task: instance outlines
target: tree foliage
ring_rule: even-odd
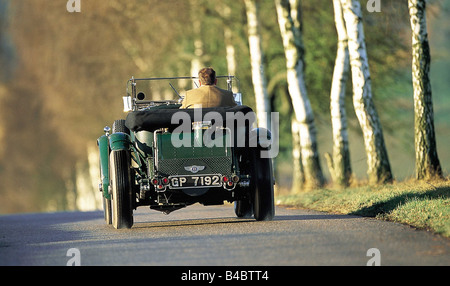
[[[183,76],[189,74],[194,50],[195,33],[192,23],[192,14],[200,19],[203,50],[202,60],[205,66],[214,66],[218,73],[227,74],[224,26],[231,28],[237,66],[236,76],[240,79],[245,104],[255,107],[249,52],[245,6],[243,1],[223,0],[231,9],[230,15],[225,17],[218,1],[198,0],[199,8],[193,11],[189,1],[173,0],[110,0],[106,1],[82,0],[82,13],[67,13],[66,1],[30,0],[0,0],[0,9],[8,9],[7,13],[1,13],[0,56],[2,64],[2,82],[0,86],[0,175],[2,200],[0,204],[0,213],[20,211],[36,211],[46,209],[51,203],[57,209],[69,209],[73,207],[68,199],[76,190],[75,165],[79,162],[86,162],[88,145],[94,145],[104,126],[123,116],[121,97],[125,93],[126,81],[132,76]],[[337,40],[331,1],[302,1],[302,12],[305,72],[305,79],[311,104],[318,121],[325,122],[329,119],[329,98]],[[293,109],[289,99],[284,51],[273,1],[259,1],[263,58],[268,92],[273,110],[280,112],[280,161],[291,156],[291,121]],[[402,63],[407,64],[406,44],[401,32],[408,27],[407,4],[393,1],[383,1],[383,15],[369,15],[365,18],[366,37],[374,89],[383,84]],[[381,101],[376,101],[380,108],[390,105]],[[356,126],[354,115],[348,125]],[[384,96],[375,92],[375,100]],[[10,68],[2,63],[6,60]]]

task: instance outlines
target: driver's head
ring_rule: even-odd
[[[209,67],[208,67],[200,70],[198,74],[201,85],[215,85],[216,83],[216,74],[213,68]]]

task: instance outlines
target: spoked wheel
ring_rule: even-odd
[[[273,177],[272,162],[270,158],[261,158],[261,154],[260,149],[256,148],[252,150],[252,170],[251,177],[253,193],[252,199],[253,211],[255,219],[259,221],[265,221],[272,220],[275,214],[274,199],[274,184]]]
[[[133,224],[133,196],[131,184],[130,165],[130,156],[128,151],[124,150],[117,151],[111,151],[110,156],[110,172],[111,186],[112,194],[111,192],[112,212],[112,223],[115,229],[131,228]]]

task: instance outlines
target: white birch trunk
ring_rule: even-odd
[[[360,4],[358,0],[341,0],[348,38],[348,43],[353,85],[353,101],[355,112],[359,121],[363,134],[368,166],[368,174],[370,183],[383,183],[392,181],[392,177],[390,165],[387,152],[385,146],[382,129],[372,98],[371,84],[368,59],[365,43],[362,19],[362,13]]]
[[[224,39],[226,50],[226,55],[228,75],[236,76],[237,66],[236,57],[236,53],[235,48],[233,42],[233,33],[231,27],[230,29],[231,23],[231,8],[226,2],[222,2],[222,6],[221,6],[224,19],[225,19],[224,24]],[[238,84],[233,84],[233,93],[238,93]]]
[[[197,77],[200,70],[204,67],[203,64],[202,58],[204,54],[203,43],[201,36],[201,23],[200,18],[197,11],[200,11],[200,4],[198,0],[190,0],[191,12],[191,18],[193,26],[194,44],[194,55],[191,61],[191,70],[190,72],[192,77]],[[192,88],[196,88],[198,86],[193,82]]]
[[[317,139],[313,113],[307,93],[304,77],[303,46],[300,28],[295,26],[291,14],[298,15],[297,7],[298,3],[294,3],[295,6],[291,6],[288,0],[275,0],[278,20],[285,50],[288,87],[294,110],[300,137],[301,156],[305,179],[305,185],[309,188],[314,188],[322,186],[324,181],[317,149]]]
[[[415,127],[415,143],[416,165],[416,179],[427,179],[435,177],[442,177],[442,171],[438,157],[436,143],[434,127],[434,115],[432,101],[432,94],[431,85],[429,77],[430,64],[431,60],[428,39],[426,20],[426,1],[422,0],[410,0],[408,1],[412,34],[412,53],[413,57],[412,64],[412,74],[414,93]]]
[[[226,48],[226,54],[227,66],[228,74],[231,75],[235,75],[236,73],[236,65],[237,67],[235,55],[235,50],[232,39],[232,33],[231,29],[227,27],[227,28],[224,29],[224,33]]]
[[[223,16],[225,20],[224,31],[224,40],[226,48],[226,55],[228,74],[231,75],[235,75],[236,71],[236,67],[235,50],[233,43],[232,35],[232,31],[230,27],[231,23],[231,9],[230,7],[227,3],[223,2],[222,5]]]
[[[256,0],[245,0],[246,10],[248,25],[248,31],[250,55],[251,59],[252,76],[252,80],[254,88],[256,107],[256,112],[258,124],[259,127],[270,128],[270,105],[263,65],[263,55],[261,43],[261,36],[259,31],[258,10]]]
[[[91,211],[98,210],[102,208],[102,194],[98,191],[99,177],[99,155],[98,150],[96,145],[89,144],[87,150],[87,164],[81,161],[76,164],[75,168],[76,178],[75,182],[76,190],[76,202],[77,210],[84,211]]]
[[[305,182],[305,177],[303,168],[301,152],[300,137],[299,125],[296,119],[294,117],[291,122],[292,142],[293,146],[292,147],[292,175],[293,173],[291,192],[293,194],[299,193],[303,189]]]
[[[330,97],[330,108],[333,136],[333,156],[327,155],[328,164],[332,178],[334,183],[340,186],[348,186],[351,175],[351,170],[350,159],[346,113],[345,106],[345,99],[346,85],[349,69],[349,61],[348,40],[347,33],[342,11],[340,0],[333,0],[335,22],[338,38],[338,44],[333,76]]]

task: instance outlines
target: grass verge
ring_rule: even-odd
[[[441,235],[450,239],[450,180],[428,182],[412,180],[403,182],[397,182],[392,184],[379,186],[364,186],[352,187],[340,190],[326,189],[322,189],[291,195],[277,196],[277,204],[287,206],[300,207],[334,213],[355,215],[369,217],[407,224],[419,229],[425,229]]]

